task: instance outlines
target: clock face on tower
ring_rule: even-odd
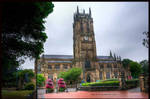
[[[84,40],[88,40],[88,37],[86,36],[84,36]]]

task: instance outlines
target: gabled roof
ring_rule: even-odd
[[[46,58],[50,59],[48,58],[53,59],[73,59],[73,55],[43,55],[42,57]]]

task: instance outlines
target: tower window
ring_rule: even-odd
[[[90,68],[91,66],[89,65],[91,65],[89,60],[86,60],[85,63],[85,68]]]

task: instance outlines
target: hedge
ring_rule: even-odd
[[[35,88],[35,84],[32,82],[28,83],[27,83],[24,88],[26,90],[34,90]]]
[[[104,82],[99,82],[87,83],[83,83],[82,86],[119,86],[119,81],[102,81]]]
[[[131,87],[135,87],[139,85],[139,80],[137,79],[133,79],[131,80],[127,80],[126,82],[127,86]]]
[[[65,90],[65,88],[59,88],[60,93],[61,92],[64,92]]]
[[[99,82],[83,83],[82,82],[82,86],[119,86],[119,82],[118,79],[109,79],[107,80],[102,80]],[[139,80],[137,79],[133,79],[131,80],[127,80],[126,82],[127,86],[131,87],[135,87],[139,84]]]

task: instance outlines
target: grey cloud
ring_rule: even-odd
[[[73,25],[72,27],[73,19],[73,15],[76,10],[77,5],[78,5],[80,10],[84,8],[86,13],[88,12],[89,7],[91,8],[93,20],[94,20],[94,28],[96,41],[97,55],[109,55],[109,51],[112,50],[112,52],[114,52],[118,55],[122,56],[122,58],[129,58],[135,61],[140,61],[144,59],[148,59],[148,49],[145,48],[142,44],[143,35],[142,32],[147,31],[148,31],[148,2],[68,2],[70,3],[65,2],[59,3],[61,2],[54,2],[55,7],[53,13],[52,13],[47,17],[45,25],[46,29],[45,31],[49,37],[44,45],[44,50],[45,50],[44,54],[61,54],[73,55]],[[22,65],[25,67],[29,66],[29,60],[27,60],[26,64]],[[34,68],[34,62],[32,62],[33,66]]]

